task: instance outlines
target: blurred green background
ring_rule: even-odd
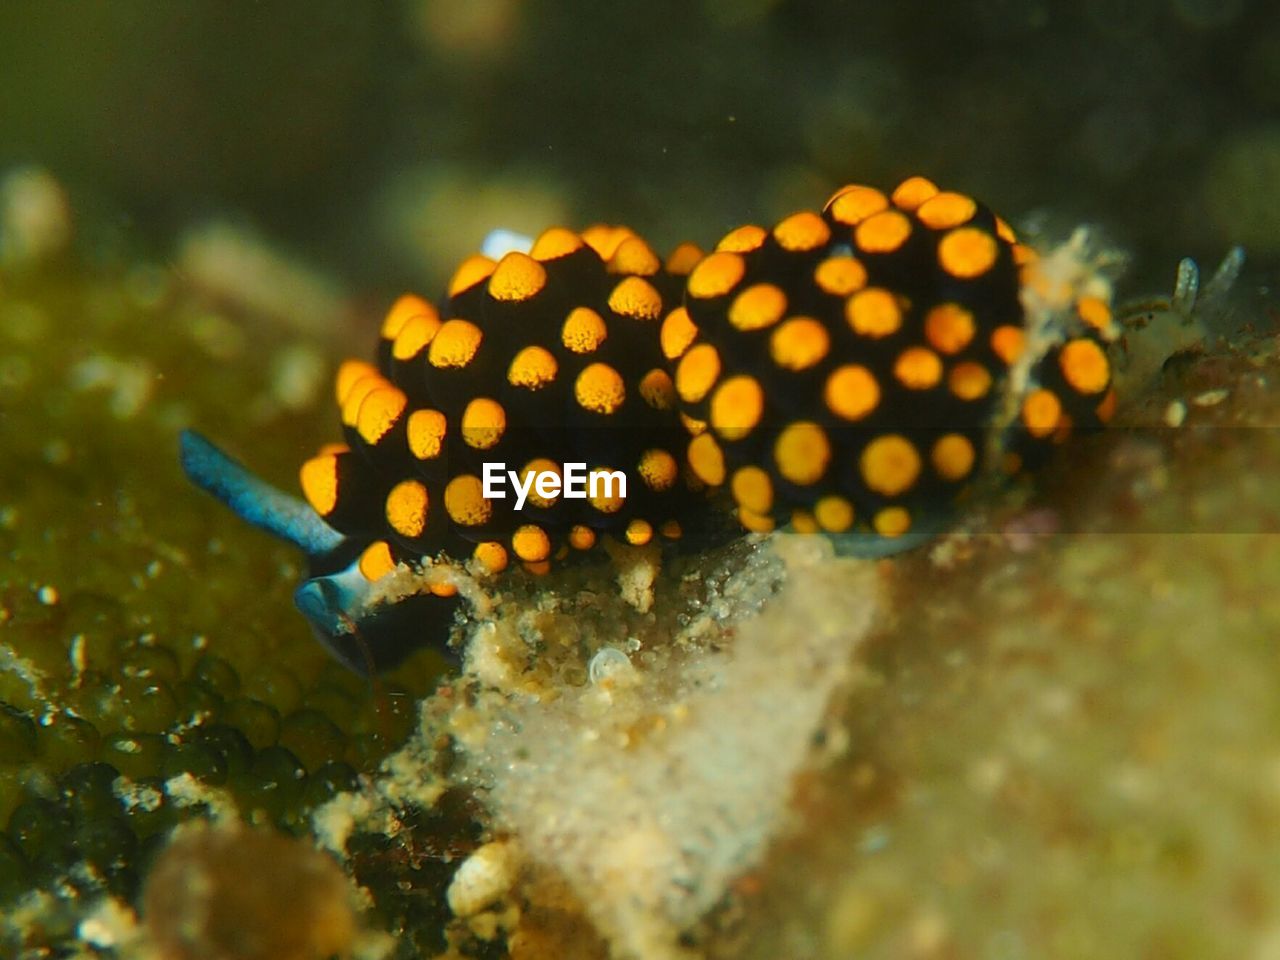
[[[983,198],[1016,221],[1041,210],[1058,223],[1097,222],[1135,256],[1133,283],[1164,286],[1175,259],[1187,254],[1214,261],[1230,243],[1246,243],[1256,266],[1275,265],[1280,248],[1280,5],[1264,0],[1001,0],[870,2],[803,0],[663,0],[642,4],[539,0],[223,3],[206,0],[85,3],[13,1],[0,8],[0,164],[43,164],[66,184],[78,209],[101,210],[100,236],[164,254],[187,226],[211,216],[234,216],[364,292],[378,296],[407,285],[434,290],[454,262],[496,224],[535,230],[550,220],[624,220],[667,246],[687,236],[705,242],[737,223],[821,203],[832,188],[853,178],[883,185],[916,170]]]

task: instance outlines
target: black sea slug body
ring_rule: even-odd
[[[958,498],[982,476],[1033,468],[1074,429],[1100,427],[1116,406],[1106,344],[1114,335],[1107,288],[1095,289],[1047,269],[1000,218],[971,198],[913,176],[887,195],[864,185],[839,189],[822,210],[797,212],[768,229],[750,224],[729,232],[709,254],[684,243],[663,259],[628,228],[550,229],[522,248],[464,260],[438,307],[410,294],[395,302],[383,326],[375,364],[347,360],[336,377],[344,441],[326,447],[300,468],[304,502],[272,489],[193,432],[183,437],[183,462],[190,476],[247,520],[303,548],[312,566],[296,600],[329,648],[357,670],[389,666],[424,640],[445,638],[459,600],[451,583],[425,576],[409,593],[379,589],[394,572],[462,561],[481,575],[497,575],[514,562],[536,574],[607,536],[634,545],[680,538],[698,514],[726,504],[747,530],[823,532],[866,552],[891,552],[927,539],[953,518]]]

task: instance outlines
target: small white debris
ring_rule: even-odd
[[[107,898],[99,903],[87,917],[80,922],[77,933],[81,941],[98,950],[107,950],[128,945],[138,937],[138,927],[137,916],[131,908],[115,898]]]
[[[1169,403],[1164,413],[1164,421],[1167,426],[1173,428],[1181,427],[1185,420],[1188,412],[1186,403],[1180,400],[1176,400]]]
[[[518,860],[510,842],[498,841],[483,845],[464,861],[455,874],[447,890],[447,901],[455,916],[466,917],[474,915],[504,897],[514,884],[518,870]]]
[[[1224,388],[1220,388],[1203,392],[1192,398],[1192,403],[1200,407],[1206,408],[1218,405],[1226,399],[1229,395],[1229,390]]]
[[[638,679],[634,666],[624,652],[612,647],[603,647],[590,659],[588,666],[588,677],[592,685],[597,686],[607,685],[613,687],[633,685]]]

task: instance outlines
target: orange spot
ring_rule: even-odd
[[[519,474],[521,484],[528,484],[530,475],[535,476],[535,482],[528,487],[528,502],[537,508],[547,509],[553,506],[559,498],[559,494],[544,496],[537,491],[536,480],[538,474],[547,474],[562,478],[562,472],[558,463],[546,458],[534,458],[522,467]]]
[[[741,525],[749,531],[759,533],[767,533],[775,529],[776,523],[772,517],[755,513],[740,507],[737,512],[737,517]]]
[[[727,314],[731,325],[740,330],[747,331],[762,329],[771,326],[781,319],[786,310],[787,300],[785,293],[776,285],[768,283],[751,285],[736,296]]]
[[[446,321],[431,342],[428,354],[429,363],[435,368],[460,368],[469,364],[477,352],[483,339],[483,334],[475,324],[463,319],[455,318]]]
[[[589,550],[595,545],[597,537],[595,531],[589,527],[580,524],[571,527],[567,538],[571,547],[578,550]]]
[[[655,320],[661,315],[663,305],[661,296],[651,283],[639,276],[628,276],[615,286],[608,299],[608,304],[611,310],[619,315],[642,320]]]
[[[374,366],[362,360],[354,359],[348,359],[339,366],[335,379],[335,397],[339,406],[344,406],[347,397],[356,383],[368,377],[379,379],[380,375]]]
[[[991,387],[993,380],[992,376],[985,366],[976,362],[966,361],[956,365],[951,371],[948,377],[948,386],[951,392],[960,399],[970,401],[979,399],[987,394]]]
[[[676,390],[685,403],[696,403],[702,400],[715,382],[720,372],[720,356],[713,346],[703,343],[694,346],[684,354],[677,367],[675,379]]]
[[[774,446],[774,461],[783,477],[795,484],[807,485],[817,482],[825,473],[831,457],[830,443],[824,431],[816,423],[801,421],[790,424],[780,432]]]
[[[774,495],[772,483],[767,472],[757,466],[749,465],[735,471],[731,484],[731,492],[736,502],[744,509],[759,515],[767,514],[772,508]]]
[[[1101,422],[1106,423],[1112,419],[1116,410],[1117,402],[1116,390],[1110,389],[1095,409],[1095,413]]]
[[[629,274],[643,276],[650,276],[661,270],[661,262],[648,244],[638,236],[630,236],[620,243],[608,263],[608,271],[617,274]]]
[[[1090,296],[1079,297],[1076,303],[1076,310],[1081,319],[1089,326],[1103,334],[1105,338],[1110,338],[1113,332],[1112,325],[1112,313],[1107,303],[1101,298]]]
[[[869,187],[857,185],[851,185],[842,188],[829,199],[824,209],[836,222],[849,226],[855,226],[870,216],[888,208],[888,199],[879,191]]]
[[[905,243],[911,232],[911,221],[903,214],[895,210],[886,210],[871,216],[857,225],[854,232],[854,240],[859,249],[868,253],[890,253],[897,250]]]
[[[674,384],[669,374],[664,370],[654,367],[640,381],[638,388],[641,398],[652,408],[658,410],[669,410],[674,407],[676,394]]]
[[[959,304],[948,302],[933,307],[925,317],[925,335],[932,346],[941,353],[948,354],[958,353],[970,343],[975,335],[976,325],[972,312]]]
[[[846,498],[834,495],[830,495],[819,499],[814,506],[814,518],[819,526],[824,530],[828,532],[838,533],[847,531],[852,525],[854,520],[854,511],[852,506]]]
[[[531,389],[538,389],[553,381],[558,371],[558,364],[554,356],[547,350],[540,346],[534,345],[523,348],[514,358],[508,369],[507,380],[513,386]]]
[[[1082,394],[1096,394],[1104,390],[1110,382],[1110,367],[1107,357],[1099,345],[1092,339],[1082,338],[1069,341],[1062,349],[1058,357],[1059,365],[1065,380],[1073,389]]]
[[[553,227],[544,231],[535,241],[530,251],[530,256],[539,261],[546,261],[561,258],[582,249],[584,243],[580,236],[568,229],[561,227]]]
[[[733,289],[745,274],[745,264],[741,256],[735,253],[725,252],[716,252],[703,259],[692,271],[687,282],[688,295],[701,299],[707,299],[725,295]]]
[[[809,368],[822,360],[828,353],[830,342],[828,331],[822,323],[810,317],[795,317],[787,320],[774,331],[770,341],[770,351],[773,361],[782,368],[797,371]]]
[[[746,436],[758,424],[763,413],[764,393],[758,382],[750,376],[738,375],[726,379],[717,388],[711,399],[709,415],[709,421],[713,430],[726,440],[737,440]]]
[[[716,246],[717,252],[747,253],[759,249],[767,235],[764,229],[757,225],[748,224],[739,227],[724,235]]]
[[[677,480],[679,469],[675,457],[665,449],[655,448],[644,451],[636,469],[646,486],[655,491],[664,491],[671,488]]]
[[[478,526],[488,522],[492,513],[492,506],[483,496],[483,487],[479,477],[471,474],[465,474],[454,477],[446,486],[443,497],[445,509],[452,521],[462,526]]]
[[[938,262],[945,271],[955,277],[962,279],[976,278],[991,269],[996,261],[998,250],[996,240],[984,230],[974,227],[962,227],[949,231],[938,245]]]
[[[490,258],[475,254],[463,261],[454,273],[448,285],[448,292],[450,297],[456,296],[488,278],[494,271],[496,264]]]
[[[969,475],[976,459],[976,452],[972,443],[967,437],[957,433],[950,433],[942,436],[934,444],[930,453],[931,462],[936,473],[944,480],[954,482],[960,480]]]
[[[897,332],[902,323],[902,313],[897,298],[887,290],[877,287],[871,287],[857,292],[845,302],[845,314],[847,322],[856,333],[873,338],[881,338]]]
[[[703,257],[703,251],[695,244],[688,242],[683,242],[673,249],[666,259],[664,266],[667,273],[677,276],[687,276]]]
[[[420,409],[411,413],[407,423],[407,442],[410,450],[414,457],[420,460],[432,459],[440,455],[447,429],[447,420],[441,411],[430,409]]]
[[[530,299],[545,287],[547,277],[545,268],[539,262],[528,255],[517,251],[511,251],[502,258],[489,278],[488,285],[488,293],[496,300],[508,302],[518,302]]]
[[[505,410],[498,401],[485,397],[480,397],[469,401],[461,417],[461,432],[464,442],[473,449],[484,450],[490,449],[498,443],[506,429],[507,421]]]
[[[660,532],[663,538],[670,540],[679,540],[683,535],[683,531],[681,526],[678,521],[672,520],[667,520],[660,526]]]
[[[415,357],[428,346],[441,326],[438,316],[418,314],[406,319],[392,343],[392,356],[399,361],[408,361]]]
[[[603,261],[608,262],[612,257],[620,244],[630,237],[636,236],[634,232],[626,227],[597,224],[589,227],[583,231],[582,236],[583,241],[594,249]]]
[[[1021,267],[1039,260],[1039,254],[1032,248],[1024,244],[1019,243],[1015,243],[1012,252],[1012,258],[1015,265]]]
[[[873,520],[873,527],[879,535],[887,537],[895,537],[900,536],[908,532],[911,526],[911,515],[904,507],[895,506],[885,508],[877,512]]]
[[[654,531],[652,525],[644,519],[637,518],[631,520],[626,527],[624,537],[627,543],[637,546],[647,545],[652,539]]]
[[[1004,325],[999,327],[992,333],[990,341],[993,350],[1006,366],[1012,366],[1021,356],[1025,348],[1026,339],[1024,329],[1009,325]]]
[[[406,408],[408,401],[406,395],[396,387],[387,384],[370,392],[360,405],[355,426],[362,439],[370,445],[375,445],[384,438],[395,425]]]
[[[391,553],[388,543],[384,541],[375,541],[362,552],[358,562],[358,567],[362,575],[370,582],[375,582],[393,571],[397,565]]]
[[[710,433],[701,433],[693,438],[688,445],[687,454],[690,467],[696,477],[709,486],[721,486],[725,479],[725,465],[723,452]]]
[[[846,297],[864,287],[867,281],[867,273],[860,261],[848,256],[836,256],[828,259],[819,264],[814,273],[815,282],[824,292],[837,296]]]
[[[917,217],[927,226],[933,229],[948,229],[959,226],[969,221],[976,213],[977,205],[971,198],[962,194],[950,192],[942,192],[923,203],[916,212]]]
[[[523,561],[533,563],[544,561],[550,556],[551,544],[548,535],[543,528],[535,524],[521,525],[514,533],[511,541],[513,550],[517,557]]]
[[[661,348],[666,359],[675,360],[681,356],[697,336],[698,329],[691,319],[686,309],[682,306],[671,311],[663,321],[659,336]]]
[[[1042,438],[1051,434],[1058,428],[1062,414],[1062,407],[1059,399],[1052,391],[1041,388],[1032,391],[1023,401],[1021,412],[1022,421],[1029,434],[1034,437]]]
[[[919,475],[922,465],[919,453],[909,440],[899,434],[887,434],[872,440],[863,451],[860,458],[860,471],[865,485],[875,493],[888,497],[897,496],[913,487]]]
[[[850,364],[839,367],[831,373],[826,382],[824,392],[824,400],[827,406],[834,414],[847,420],[857,420],[864,417],[877,407],[880,397],[880,388],[875,378],[865,366]]]
[[[916,209],[923,203],[938,193],[938,188],[933,182],[921,176],[913,176],[901,182],[893,192],[891,197],[894,204],[901,209],[910,211]]]
[[[428,506],[428,493],[424,484],[417,480],[405,480],[395,485],[389,493],[385,502],[385,515],[388,525],[400,535],[410,538],[420,537],[426,527]]]
[[[302,464],[299,473],[300,485],[305,499],[322,518],[331,514],[337,505],[339,487],[337,455],[327,454],[309,459]]]
[[[407,293],[398,298],[393,304],[385,318],[379,335],[385,340],[395,340],[409,321],[419,317],[434,329],[439,326],[439,315],[432,305],[417,295]]]
[[[500,573],[506,569],[509,563],[509,557],[506,548],[500,543],[496,541],[486,541],[476,545],[473,554],[473,558],[482,569],[483,574],[492,575]]]
[[[814,516],[809,512],[802,510],[794,510],[790,519],[792,530],[797,533],[804,534],[809,534],[816,533],[819,528]]]
[[[561,329],[561,343],[573,353],[584,354],[594,351],[606,340],[608,333],[606,324],[597,312],[587,306],[579,306],[570,311]]]
[[[829,241],[831,233],[829,226],[819,215],[811,211],[802,211],[785,218],[774,227],[773,236],[778,245],[787,251],[800,252],[816,249]]]
[[[894,376],[907,388],[920,390],[934,388],[942,379],[942,363],[937,354],[931,350],[921,347],[910,347],[902,352],[895,361]]]
[[[1018,241],[1015,232],[1003,218],[996,216],[996,225],[997,235],[1003,240],[1010,244],[1014,244]]]
[[[612,414],[624,403],[626,394],[623,379],[617,370],[607,364],[597,362],[588,366],[579,374],[575,383],[575,399],[582,408],[599,414]]]

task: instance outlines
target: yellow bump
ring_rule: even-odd
[[[407,422],[407,442],[410,450],[414,457],[420,460],[433,459],[440,454],[447,429],[447,420],[441,411],[430,409],[420,409],[412,412]]]
[[[450,297],[456,296],[468,289],[485,280],[493,273],[496,265],[490,258],[477,254],[469,257],[463,261],[454,273],[448,285],[448,292]]]
[[[1040,388],[1029,393],[1023,402],[1021,412],[1022,421],[1029,434],[1034,437],[1043,438],[1053,433],[1059,426],[1062,415],[1061,401],[1051,390]]]
[[[536,524],[529,524],[518,527],[512,536],[511,542],[515,555],[524,562],[535,563],[547,560],[550,554],[551,546],[550,540],[545,530]]]
[[[831,455],[830,443],[824,431],[817,424],[806,421],[791,423],[781,431],[775,443],[773,452],[775,463],[783,477],[795,484],[806,485],[813,484],[825,474]]]
[[[536,390],[553,381],[558,370],[558,364],[554,356],[542,346],[532,345],[520,350],[510,364],[507,374],[507,380],[513,386]]]
[[[829,294],[842,297],[846,297],[863,288],[867,281],[867,273],[860,261],[848,256],[836,256],[822,261],[815,270],[814,279],[820,289]]]
[[[391,554],[389,544],[384,541],[375,541],[364,550],[359,558],[358,565],[361,574],[370,582],[375,582],[395,569],[396,563]]]
[[[702,400],[715,382],[720,372],[720,358],[715,348],[709,344],[703,343],[695,346],[682,356],[676,371],[675,384],[681,399],[687,403],[695,403]]]
[[[525,464],[519,474],[521,484],[528,484],[530,474],[534,475],[535,479],[540,474],[552,474],[562,479],[562,472],[559,464],[547,458],[534,458]],[[537,491],[536,482],[528,487],[528,503],[536,507],[546,509],[551,507],[559,500],[559,493],[548,496],[544,496]]]
[[[725,295],[733,289],[742,278],[745,272],[745,264],[741,256],[735,253],[725,252],[715,252],[703,259],[692,271],[687,282],[687,290],[690,296],[702,299],[712,298]]]
[[[948,229],[959,226],[969,221],[977,211],[976,203],[969,197],[955,192],[941,192],[920,205],[916,212],[917,217],[927,226],[933,229]]]
[[[681,356],[697,336],[698,329],[691,319],[686,309],[682,306],[671,311],[663,321],[660,331],[660,343],[665,359],[674,360]]]
[[[337,457],[332,454],[324,454],[309,459],[303,463],[299,471],[299,481],[305,499],[321,517],[327,517],[337,505],[339,485],[337,470]]]
[[[594,250],[606,264],[613,256],[617,249],[626,239],[635,236],[635,232],[624,226],[614,226],[603,224],[597,224],[589,227],[582,232],[582,240]]]
[[[429,345],[441,326],[441,322],[433,310],[433,315],[417,314],[407,319],[392,342],[392,355],[396,360],[407,361],[413,358]]]
[[[638,390],[642,399],[652,408],[658,410],[669,410],[674,407],[676,394],[673,382],[669,374],[664,370],[655,367],[646,373],[639,383]]]
[[[537,294],[545,287],[547,278],[546,270],[542,264],[527,254],[517,251],[511,251],[506,254],[497,265],[488,280],[488,293],[496,300],[507,302],[518,302],[528,300]]]
[[[716,246],[717,252],[746,253],[759,249],[767,235],[766,231],[758,225],[748,224],[739,227],[724,235]]]
[[[661,314],[663,305],[661,296],[651,283],[639,276],[628,276],[615,286],[608,299],[608,306],[617,314],[635,319],[656,320]]]
[[[748,531],[760,533],[769,533],[776,527],[776,522],[771,516],[758,514],[740,507],[737,511],[738,522]]]
[[[954,482],[962,479],[971,473],[976,457],[976,452],[972,443],[967,437],[957,433],[950,433],[939,437],[932,446],[930,457],[934,470],[942,479]]]
[[[688,242],[683,242],[670,252],[663,266],[667,273],[676,276],[687,276],[703,257],[703,251],[695,244]]]
[[[433,595],[441,597],[448,597],[455,596],[458,591],[455,584],[443,581],[438,581],[429,584],[428,588]]]
[[[582,249],[584,243],[580,236],[568,229],[561,227],[553,227],[543,231],[535,241],[530,251],[530,256],[539,261],[546,261],[561,258]]]
[[[860,471],[865,485],[875,493],[888,497],[896,496],[910,489],[918,478],[921,468],[920,456],[914,445],[906,438],[897,434],[887,434],[872,440],[863,451],[860,458]]]
[[[782,368],[795,371],[804,370],[818,363],[828,354],[830,339],[826,326],[811,317],[794,317],[787,320],[773,332],[770,342],[770,351],[773,361]]]
[[[675,483],[678,477],[678,465],[674,456],[666,450],[659,448],[655,448],[644,451],[636,469],[646,486],[655,491],[664,491],[670,489]]]
[[[881,338],[897,332],[902,322],[902,312],[896,297],[887,290],[877,287],[872,287],[858,291],[845,302],[845,317],[851,328],[858,334],[873,338]]]
[[[1058,360],[1063,375],[1068,384],[1079,393],[1092,394],[1099,393],[1105,389],[1110,379],[1110,367],[1106,355],[1095,341],[1085,338],[1071,340],[1062,348]]]
[[[500,573],[507,568],[509,561],[508,552],[500,542],[494,541],[486,541],[476,545],[472,556],[482,569],[483,573],[493,575]]]
[[[647,545],[652,539],[654,531],[652,525],[644,519],[636,518],[629,521],[624,536],[627,543],[637,546]]]
[[[573,353],[584,354],[594,351],[604,342],[608,334],[607,327],[604,321],[597,312],[587,306],[579,306],[570,311],[563,324],[561,331],[561,343]]]
[[[580,373],[575,383],[575,398],[582,408],[599,414],[612,414],[624,403],[626,394],[623,379],[617,370],[607,364],[598,362],[589,365]]]
[[[717,387],[710,404],[709,421],[713,430],[726,440],[738,440],[748,435],[758,424],[763,413],[764,403],[764,393],[759,383],[752,376],[738,375],[726,379]]]
[[[599,488],[601,492],[597,495],[591,495],[590,476],[594,473],[610,473],[614,472],[611,467],[601,466],[589,471],[588,480],[588,502],[598,511],[605,514],[612,514],[618,512],[625,504],[625,497],[618,495],[620,491],[619,485],[615,482],[607,486],[601,481]],[[612,495],[607,494],[610,490],[614,491]]]
[[[405,537],[414,538],[421,536],[426,527],[429,501],[427,489],[423,483],[417,480],[405,480],[395,485],[389,493],[385,502],[385,515],[388,525],[398,533]]]
[[[439,327],[439,315],[432,305],[417,295],[407,293],[398,298],[393,304],[385,318],[380,331],[380,336],[386,340],[395,340],[408,322],[413,319],[420,318],[434,327]]]
[[[473,449],[486,450],[496,445],[504,434],[507,423],[506,412],[500,403],[490,398],[480,397],[470,401],[464,409],[461,419],[461,432],[464,442]]]
[[[854,511],[852,506],[846,498],[835,495],[829,495],[818,500],[814,507],[814,518],[819,526],[825,531],[835,533],[845,532],[852,526],[854,519]]]
[[[908,532],[911,526],[911,515],[905,508],[898,506],[884,508],[878,512],[873,519],[873,527],[879,535],[887,537],[895,537],[900,536]]]
[[[738,505],[758,515],[768,514],[772,510],[774,496],[772,483],[767,472],[759,467],[749,464],[735,471],[731,483],[731,492]]]
[[[1002,239],[1008,243],[1013,244],[1017,242],[1016,234],[1007,222],[1002,217],[996,216],[996,225],[997,235]]]
[[[348,359],[339,366],[335,379],[335,397],[339,406],[344,406],[347,397],[356,383],[367,377],[379,377],[378,371],[370,364],[362,360],[354,359]]]
[[[469,321],[457,317],[446,321],[437,332],[429,347],[428,358],[430,365],[437,368],[461,368],[469,364],[476,354],[483,339],[483,334],[477,326]]]
[[[751,285],[736,296],[728,312],[728,318],[732,326],[743,331],[763,329],[771,326],[781,319],[786,310],[787,300],[785,293],[776,285],[769,283]]]
[[[992,349],[1001,360],[1008,366],[1012,366],[1021,356],[1025,348],[1025,333],[1022,328],[1009,325],[1004,325],[997,328],[992,334],[990,340]]]
[[[853,421],[863,418],[875,409],[880,399],[879,383],[866,367],[856,364],[848,364],[837,368],[828,376],[824,390],[824,401],[832,413],[844,419]]]
[[[952,394],[963,400],[970,401],[979,399],[987,394],[992,384],[992,376],[985,366],[977,362],[965,361],[952,368],[948,377],[948,386]]]
[[[396,423],[402,414],[408,402],[406,395],[396,387],[387,384],[369,393],[360,405],[355,426],[359,434],[366,443],[374,445],[384,438]]]
[[[911,221],[903,214],[895,210],[886,210],[871,216],[857,225],[854,234],[854,240],[859,249],[868,253],[890,253],[897,250],[905,243],[911,232]]]
[[[690,467],[696,477],[709,486],[719,486],[724,483],[726,471],[723,452],[710,433],[701,433],[691,440],[687,449],[687,455]]]
[[[359,378],[350,387],[347,391],[341,409],[341,419],[344,426],[355,428],[360,408],[367,396],[376,390],[389,385],[388,381],[375,371]]]
[[[900,354],[894,363],[894,376],[908,389],[931,389],[942,380],[942,362],[934,351],[921,347],[910,347]]]
[[[813,515],[807,511],[803,510],[794,510],[790,519],[791,526],[794,532],[802,534],[809,534],[816,533],[819,528],[817,523]]]
[[[996,240],[987,231],[974,227],[961,227],[948,232],[939,243],[937,255],[939,263],[946,272],[960,279],[976,278],[991,269],[996,261],[998,249]]]
[[[799,252],[813,250],[828,242],[830,235],[830,228],[821,216],[811,211],[801,211],[782,220],[774,227],[773,236],[778,245],[788,251]]]
[[[567,538],[571,547],[578,550],[589,550],[595,545],[597,537],[593,528],[579,524],[571,527]]]
[[[629,274],[643,276],[651,276],[661,269],[662,263],[649,245],[640,236],[630,236],[620,243],[608,263],[607,271],[617,274]]]
[[[668,520],[663,522],[660,528],[661,535],[664,539],[671,540],[679,540],[683,535],[683,531],[681,526],[677,520]]]
[[[973,339],[976,329],[976,323],[972,312],[957,303],[947,302],[933,307],[925,317],[925,335],[929,342],[935,349],[944,354],[955,354],[965,348]]]
[[[870,216],[888,208],[888,199],[878,190],[864,186],[853,185],[842,188],[831,197],[824,209],[835,221],[848,226],[855,226]]]
[[[1103,299],[1091,296],[1082,296],[1076,302],[1076,310],[1081,319],[1088,325],[1108,337],[1112,334],[1112,314],[1109,306]]]
[[[916,209],[939,192],[937,186],[931,181],[921,176],[912,176],[899,184],[893,192],[891,198],[894,204],[901,209],[910,211]]]
[[[479,477],[471,474],[464,474],[455,477],[447,484],[444,493],[444,501],[445,509],[452,521],[462,526],[478,526],[488,522],[492,513],[492,506],[483,496],[483,487]]]

